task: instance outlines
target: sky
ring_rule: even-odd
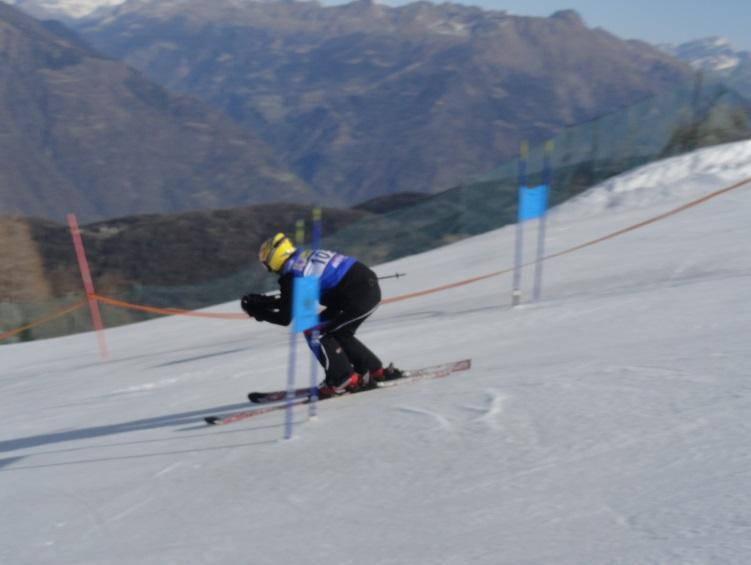
[[[519,15],[547,16],[561,9],[575,9],[590,27],[601,27],[625,39],[640,39],[653,43],[678,43],[711,36],[722,36],[728,38],[737,49],[751,50],[751,35],[748,31],[748,24],[751,20],[751,3],[747,0],[633,0],[627,2],[609,0],[451,0],[460,3],[480,6],[486,9],[503,10]],[[386,0],[386,4],[403,4],[408,2]]]
[[[0,346],[0,563],[16,565],[226,565],[230,563],[317,565],[481,565],[625,563],[748,563],[751,552],[751,401],[749,339],[751,332],[751,256],[744,245],[751,237],[751,140],[654,163],[612,179],[553,209],[548,217],[547,248],[542,299],[531,303],[532,268],[522,272],[522,305],[510,309],[512,274],[497,272],[513,264],[515,225],[373,268],[380,275],[403,272],[408,276],[382,281],[385,298],[405,298],[382,305],[357,333],[380,357],[410,369],[471,357],[472,369],[448,376],[320,402],[315,420],[308,417],[308,405],[296,408],[294,438],[282,441],[284,413],[277,411],[218,427],[207,427],[202,418],[251,409],[245,393],[285,386],[289,356],[289,329],[245,320],[170,317],[106,330],[110,357],[102,361],[92,333]],[[298,385],[310,381],[309,356],[299,341]],[[536,225],[524,226],[526,258],[534,257]],[[238,300],[209,310],[239,313]]]

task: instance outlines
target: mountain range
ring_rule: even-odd
[[[543,141],[566,125],[584,121],[684,83],[692,74],[689,66],[647,44],[623,40],[603,30],[589,28],[574,11],[561,11],[548,18],[523,17],[461,5],[419,2],[393,8],[364,0],[328,8],[312,2],[263,2],[220,0],[130,1],[76,23],[77,32],[98,49],[133,66],[165,88],[200,98],[266,140],[280,159],[326,203],[349,205],[379,195],[406,191],[437,192],[492,169],[517,153],[521,140]]]
[[[83,222],[137,213],[215,208],[281,200],[312,201],[310,189],[278,160],[273,149],[243,126],[197,99],[167,91],[127,65],[96,52],[69,30],[54,22],[45,25],[0,2],[0,120],[4,126],[0,139],[0,214],[20,214],[60,219],[68,212],[76,212]]]
[[[365,0],[331,8],[308,2],[263,2],[223,0],[142,0],[99,9],[72,24],[84,39],[58,23],[40,23],[1,3],[0,18],[6,59],[0,68],[6,86],[0,94],[0,113],[11,132],[0,140],[0,150],[13,166],[3,167],[1,212],[60,219],[65,212],[76,211],[84,222],[142,213],[221,208],[281,200],[348,206],[379,196],[404,192],[439,192],[491,169],[516,154],[520,140],[541,141],[568,125],[586,120],[684,83],[692,74],[689,66],[644,43],[622,40],[600,29],[589,29],[574,11],[561,11],[548,18],[528,18],[452,4],[415,3],[394,9]],[[46,2],[46,8],[74,5]]]

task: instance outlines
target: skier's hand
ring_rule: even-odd
[[[246,302],[255,306],[260,305],[267,306],[274,303],[279,300],[278,296],[262,294],[256,294],[253,293],[244,295],[241,299]]]
[[[274,300],[268,300],[270,297],[262,295],[264,298],[263,302],[256,301],[252,300],[254,295],[246,295],[241,300],[241,308],[247,313],[249,317],[255,318],[259,322],[267,321],[268,319],[267,314],[274,314],[275,312],[273,305]]]
[[[243,296],[240,300],[240,306],[243,310],[248,316],[252,316],[251,306],[250,301],[247,296]]]
[[[249,316],[254,317],[254,311],[256,307],[251,298],[251,295],[244,295],[241,300],[241,307]]]

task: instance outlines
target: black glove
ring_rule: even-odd
[[[259,306],[253,301],[252,296],[254,295],[244,295],[241,300],[241,307],[249,316],[254,317],[254,313],[256,308]]]
[[[268,305],[275,302],[280,298],[277,296],[261,294],[255,294],[251,293],[246,295],[242,297],[242,300],[254,305]]]
[[[249,316],[254,318],[259,321],[265,321],[265,310],[273,309],[279,299],[279,297],[260,294],[249,294],[242,297],[241,302],[241,307]]]

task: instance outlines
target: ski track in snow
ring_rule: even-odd
[[[113,396],[117,395],[151,391],[162,388],[168,387],[178,383],[179,379],[175,378],[171,378],[155,382],[147,383],[113,391],[111,394]]]
[[[424,431],[455,434],[461,431],[468,431],[473,434],[477,433],[477,424],[493,431],[499,431],[503,429],[501,421],[504,403],[509,399],[508,395],[495,390],[488,390],[483,395],[481,406],[464,404],[459,406],[460,410],[452,410],[456,415],[450,417],[434,409],[428,409],[423,407],[399,405],[395,407],[399,412],[421,416],[423,421],[434,422],[434,426],[428,426]],[[422,426],[416,422],[411,422],[409,426]]]
[[[115,515],[108,519],[109,522],[116,522],[123,519],[138,510],[146,506],[152,502],[153,498],[150,497],[128,507],[121,512]],[[158,474],[154,476],[160,476]]]
[[[449,433],[453,433],[455,429],[454,424],[445,416],[435,411],[417,407],[403,406],[397,406],[396,409],[401,412],[409,414],[416,414],[422,416],[426,416],[428,420],[433,422],[438,425],[433,427],[429,427],[427,431],[440,431]]]
[[[465,410],[480,414],[470,422],[480,423],[495,431],[499,431],[502,429],[501,420],[504,403],[508,400],[509,396],[499,391],[493,390],[489,390],[485,393],[484,406],[461,405]]]

